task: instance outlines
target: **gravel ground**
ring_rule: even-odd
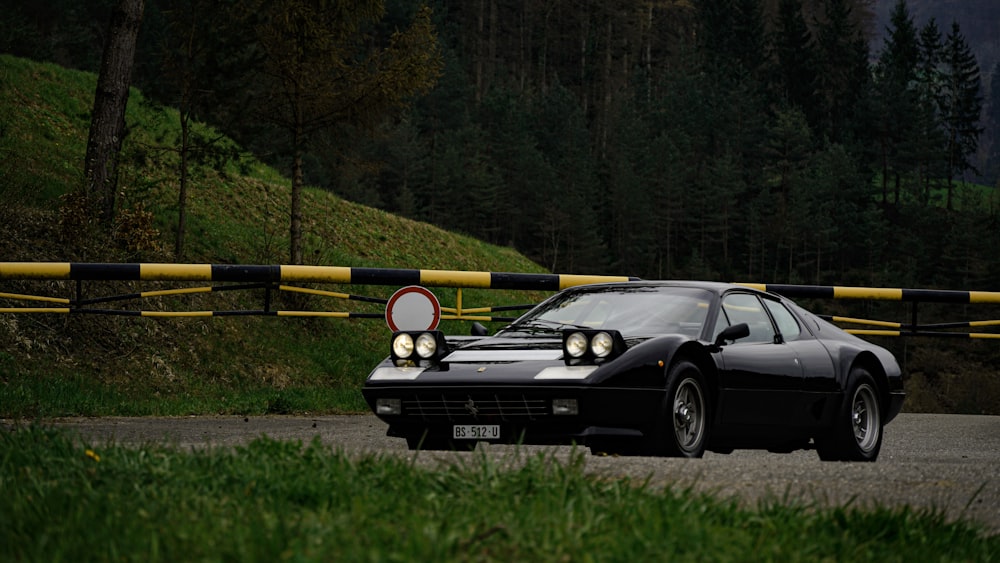
[[[878,463],[821,463],[813,450],[782,454],[746,450],[727,455],[709,454],[697,460],[638,457],[585,457],[587,471],[609,478],[628,477],[650,480],[651,485],[688,487],[742,500],[752,506],[763,499],[786,498],[823,506],[837,505],[929,507],[944,511],[950,518],[967,518],[981,523],[989,534],[1000,534],[1000,416],[903,414],[886,427],[883,447]],[[74,430],[91,443],[168,444],[183,448],[218,447],[242,444],[264,434],[275,439],[308,441],[318,436],[326,445],[352,453],[373,453],[411,456],[402,440],[385,437],[386,425],[372,415],[324,416],[129,418],[60,419],[46,422]],[[504,463],[516,464],[520,457],[540,453],[566,459],[573,450],[568,447],[519,447],[481,444],[475,453],[420,452],[417,462],[429,467],[455,460],[454,456],[474,456],[484,452]],[[9,428],[17,423],[3,420],[2,426]]]

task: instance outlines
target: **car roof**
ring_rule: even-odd
[[[761,293],[760,291],[752,288],[735,284],[723,282],[688,280],[632,280],[634,281],[613,282],[594,284],[590,284],[583,286],[576,286],[576,288],[584,288],[588,287],[595,288],[599,287],[614,288],[619,287],[623,288],[634,287],[676,287],[695,288],[707,290],[717,294],[721,294],[729,290],[738,289],[756,293]]]

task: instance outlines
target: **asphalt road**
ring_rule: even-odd
[[[738,451],[728,455],[709,454],[696,460],[637,457],[598,457],[585,454],[586,470],[611,479],[626,476],[650,480],[653,486],[691,487],[726,497],[736,497],[752,506],[766,499],[795,499],[812,505],[903,506],[941,510],[950,518],[965,518],[981,523],[990,534],[1000,534],[1000,416],[903,414],[886,427],[882,451],[877,463],[821,463],[813,450],[781,455],[758,451]],[[220,447],[245,443],[261,435],[307,442],[318,436],[324,443],[347,452],[410,455],[402,440],[385,437],[385,424],[370,414],[350,416],[130,418],[63,419],[50,422],[77,432],[93,445],[112,441],[122,444],[167,444],[182,448]],[[526,447],[479,445],[479,450],[513,464],[521,457],[540,453],[566,459],[573,450],[567,447]],[[423,452],[416,457],[420,464],[431,467],[455,456],[479,455],[475,453]]]

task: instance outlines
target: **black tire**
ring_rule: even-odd
[[[689,361],[680,360],[671,367],[666,380],[666,393],[648,449],[655,455],[674,457],[699,458],[703,456],[708,440],[710,425],[709,399],[704,376],[698,366]]]
[[[833,427],[829,433],[816,438],[817,453],[822,461],[851,461],[872,462],[876,461],[882,444],[883,430],[882,404],[877,386],[871,374],[865,368],[857,367],[851,370],[844,400],[836,416]]]

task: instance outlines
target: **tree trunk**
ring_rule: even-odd
[[[484,92],[489,90],[495,80],[497,70],[499,30],[498,23],[498,10],[496,0],[490,0],[489,25],[488,56],[486,70],[486,82],[484,85]]]
[[[188,161],[190,150],[189,140],[190,122],[190,112],[187,108],[187,104],[183,102],[180,117],[181,128],[180,167],[180,180],[178,202],[178,222],[175,243],[175,258],[179,260],[183,257],[184,237],[186,226],[186,203],[188,183]]]
[[[114,215],[116,187],[116,166],[124,134],[126,109],[137,38],[144,8],[144,0],[120,0],[112,15],[102,60],[95,97],[85,159],[85,191],[92,210],[96,211],[104,228],[109,228]]]
[[[301,199],[304,180],[303,173],[303,135],[301,125],[298,125],[295,133],[290,212],[290,264],[299,265],[303,263],[302,239],[302,208]]]
[[[482,102],[484,86],[483,81],[485,50],[484,44],[485,8],[485,0],[480,0],[477,16],[477,33],[475,39],[476,48],[475,65],[475,101],[477,106]]]

